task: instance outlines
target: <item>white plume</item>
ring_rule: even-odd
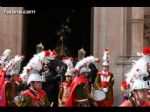
[[[13,59],[12,58],[6,66],[5,66],[4,70],[6,70],[6,74],[7,74],[13,70],[16,71],[18,70],[15,70],[17,67],[21,62],[24,58],[24,56],[20,55],[16,55]]]
[[[62,61],[63,63],[67,65],[68,69],[67,67],[67,71],[68,71],[73,68],[73,61],[72,63],[73,59],[70,57],[65,57],[67,58],[63,58]]]
[[[94,56],[89,56],[85,58],[84,58],[77,63],[75,67],[75,70],[79,70],[82,66],[86,65],[86,66],[90,64],[91,63],[95,64],[93,63],[98,62],[99,62],[99,58],[95,58]]]
[[[143,53],[137,52],[137,56],[143,56]]]
[[[10,49],[6,49],[3,53],[3,54],[0,58],[0,64],[2,67],[6,67],[4,66],[9,63],[6,61],[9,61],[5,59],[7,59],[11,52],[11,50]]]
[[[147,71],[147,63],[150,63],[150,57],[147,55],[143,55],[143,57],[142,57],[138,60],[137,60],[131,69],[129,73],[125,74],[126,78],[127,77],[126,81],[128,82],[126,83],[131,83],[133,81],[137,79],[141,79],[146,76],[148,76]]]
[[[40,72],[42,69],[44,63],[47,63],[47,60],[53,58],[51,57],[55,58],[56,54],[55,54],[53,50],[53,52],[49,50],[47,51],[43,51],[37,54],[33,55],[33,57],[29,60],[28,64],[24,67],[22,73],[20,75],[21,80],[26,83],[29,76],[32,72]]]

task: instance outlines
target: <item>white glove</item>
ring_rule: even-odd
[[[108,92],[108,88],[103,88],[102,91],[104,91],[106,94]]]

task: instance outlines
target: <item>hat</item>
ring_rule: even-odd
[[[73,69],[68,69],[65,74],[65,76],[71,76],[72,78],[73,74]]]
[[[32,73],[29,77],[27,83],[28,86],[30,82],[35,81],[44,82],[46,81],[42,79],[42,75],[41,77],[40,74],[36,72],[34,73]]]
[[[126,90],[130,90],[131,91],[135,89],[144,89],[148,87],[149,85],[149,83],[147,82],[145,82],[144,77],[148,77],[149,75],[147,72],[147,65],[150,61],[150,57],[147,55],[143,55],[142,57],[138,59],[132,67],[130,71],[126,74],[125,73],[126,78],[125,83],[126,81],[126,85],[129,85],[127,89],[126,87]],[[148,52],[144,54],[149,54]],[[146,49],[145,51],[147,51]],[[148,79],[147,81],[149,81]],[[123,85],[122,86],[123,88]],[[150,90],[150,87],[149,88]]]
[[[106,48],[104,52],[103,61],[102,66],[109,66],[109,61],[108,52],[108,48]]]

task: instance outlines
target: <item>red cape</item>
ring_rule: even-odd
[[[76,76],[72,82],[71,84],[70,91],[70,95],[67,102],[66,102],[65,106],[68,107],[72,107],[73,106],[72,102],[73,98],[71,97],[73,97],[73,93],[75,89],[78,85],[82,83],[86,83],[87,85],[88,82],[86,78],[81,75],[77,76]]]
[[[6,99],[5,86],[5,80],[4,76],[6,75],[6,71],[2,70],[0,72],[0,105],[1,107],[5,107],[6,105]]]

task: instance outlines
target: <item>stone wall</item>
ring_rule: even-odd
[[[23,10],[23,8],[21,7],[0,7],[0,12],[1,10],[0,17],[0,55],[2,55],[3,51],[8,48],[10,48],[12,50],[11,57],[9,58],[13,58],[16,54],[17,53],[23,52],[22,51],[22,47],[23,43],[22,45],[23,33],[23,15],[10,14],[6,14],[2,12],[5,10]]]
[[[126,18],[129,16],[127,16],[129,12],[126,7],[94,7],[94,12],[93,31],[93,55],[100,58],[102,61],[103,52],[106,47],[109,48],[110,54],[109,52],[110,62],[110,69],[114,74],[115,78],[114,91],[114,96],[115,100],[114,102],[114,106],[118,106],[122,101],[123,96],[122,98],[123,93],[121,92],[120,87],[121,82],[124,78],[124,74],[131,68],[131,59],[127,57],[128,44],[131,44],[131,56],[133,55],[135,56],[137,51],[139,52],[142,50],[143,46],[143,8],[133,7],[130,12],[131,14],[131,18]],[[129,31],[130,26],[131,36],[129,41],[129,35],[127,35]],[[101,64],[98,64],[97,66],[101,71],[101,66],[102,62],[101,60]],[[128,23],[132,24],[129,26],[126,24]],[[130,62],[127,64],[128,60]],[[131,43],[128,42],[131,40]],[[125,57],[126,58],[121,58],[121,57]],[[120,63],[120,64],[117,63],[121,62]]]

